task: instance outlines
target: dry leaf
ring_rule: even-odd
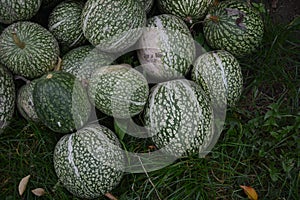
[[[23,178],[22,179],[19,184],[19,188],[18,186],[20,196],[22,196],[26,189],[26,187],[28,183],[30,176],[29,174],[28,176],[27,176]]]
[[[258,200],[258,195],[255,190],[254,188],[247,186],[240,186],[244,191],[247,195],[250,200]]]
[[[34,195],[35,195],[39,197],[44,195],[45,194],[45,190],[42,188],[37,188],[31,191]]]

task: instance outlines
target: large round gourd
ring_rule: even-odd
[[[107,0],[103,1],[95,0],[88,0],[85,5],[82,14],[82,20],[81,18],[83,32],[85,36],[90,43],[95,46],[101,50],[109,52],[121,52],[128,48],[136,43],[140,36],[142,31],[138,29],[144,28],[146,21],[146,14],[140,2],[133,0]]]
[[[37,81],[37,79],[30,81],[21,87],[20,88],[18,91],[17,96],[17,108],[19,112],[26,120],[31,121],[39,121],[37,114],[35,111],[33,100],[33,93],[34,87]]]
[[[220,105],[225,104],[229,106],[234,106],[239,99],[242,91],[243,83],[243,78],[240,66],[238,61],[233,55],[228,52],[223,50],[215,51],[204,53],[196,59],[192,71],[192,79],[198,84],[203,87],[208,96],[215,102]]]
[[[151,18],[148,20],[147,27],[143,33],[139,41],[138,59],[142,65],[145,72],[149,77],[159,81],[163,81],[176,78],[181,78],[187,74],[195,57],[195,46],[194,41],[190,32],[184,21],[174,15],[162,14]]]
[[[84,1],[67,0],[57,5],[52,11],[49,17],[48,24],[48,28],[63,48],[69,49],[80,45],[84,43],[86,39],[85,38],[81,29],[81,22],[80,22],[82,10],[84,5]]]
[[[56,71],[46,74],[38,79],[34,87],[33,94],[33,101],[38,118],[40,119],[42,123],[52,130],[59,133],[68,133],[77,130],[85,125],[89,118],[91,111],[91,106],[86,91],[81,84],[75,77],[75,76],[66,72]]]
[[[0,61],[9,69],[15,74],[31,79],[39,77],[51,70],[55,67],[58,61],[59,52],[59,48],[58,44],[56,40],[51,33],[40,25],[36,23],[25,21],[13,23],[5,29],[0,36]]]
[[[0,64],[0,113],[0,134],[2,129],[9,125],[10,121],[12,118],[14,112],[15,106],[15,87],[12,74],[2,65]]]
[[[181,18],[185,21],[191,24],[194,22],[198,21],[203,18],[204,18],[211,5],[212,7],[213,0],[158,0],[158,4],[160,9],[163,13],[167,13],[172,14]]]
[[[264,29],[263,22],[261,17],[259,13],[250,6],[246,1],[234,0],[229,0],[227,1],[223,1],[221,2],[210,10],[207,15],[204,22],[204,35],[208,43],[212,48],[217,49],[222,49],[227,51],[231,53],[236,56],[244,56],[253,52],[258,48],[262,40]]]
[[[87,83],[94,71],[96,69],[100,67],[109,65],[113,63],[114,59],[114,57],[110,54],[101,51],[91,45],[84,45],[71,50],[65,54],[62,58],[62,62],[61,66],[62,70],[70,73],[76,76],[78,79],[84,83]]]
[[[16,0],[1,0],[0,3],[0,22],[6,24],[10,24],[17,21],[28,20],[32,18],[38,11],[41,5],[42,0],[28,0],[24,1]]]
[[[169,155],[180,156],[195,154],[203,155],[206,154],[205,150],[210,144],[214,135],[212,123],[212,109],[209,101],[203,90],[194,82],[184,79],[179,79],[157,84],[151,91],[145,111],[145,122],[154,143],[160,150]]]
[[[90,96],[94,103],[97,109],[108,115],[112,116],[116,118],[129,118],[140,113],[143,109],[147,99],[149,90],[147,81],[143,75],[139,72],[128,65],[122,64],[124,65],[114,65],[101,67],[95,70],[93,74],[88,83],[88,87]]]
[[[124,156],[120,147],[120,144],[115,134],[107,128],[98,124],[93,125],[89,125],[80,130],[75,133],[63,136],[56,145],[53,157],[54,157],[54,165],[55,171],[60,181],[66,189],[76,196],[82,198],[88,199],[97,198],[111,191],[120,181],[123,175],[124,163]]]

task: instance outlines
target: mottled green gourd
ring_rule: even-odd
[[[15,86],[12,75],[4,66],[0,64],[0,133],[8,124],[9,126],[10,121],[12,118],[15,108]]]
[[[86,40],[81,29],[81,22],[80,22],[82,10],[84,5],[84,1],[67,0],[57,5],[52,11],[49,17],[48,24],[48,29],[54,36],[63,48],[69,49],[83,44]]]
[[[227,51],[231,53],[235,56],[244,56],[249,54],[253,52],[258,48],[261,43],[264,31],[263,21],[259,13],[250,6],[246,1],[232,0],[222,1],[216,6],[209,10],[204,22],[204,35],[208,43],[212,48],[217,49],[222,49]]]
[[[129,118],[140,113],[143,109],[147,99],[149,90],[147,81],[141,73],[127,65],[114,65],[101,67],[95,70],[93,75],[89,81],[88,86],[89,94],[95,105],[97,109],[108,115],[118,118]]]
[[[98,198],[103,195],[109,192],[118,185],[123,175],[124,165],[124,155],[120,147],[120,144],[115,134],[107,128],[98,124],[88,125],[75,133],[63,136],[56,145],[54,152],[54,165],[55,171],[60,181],[66,189],[76,196],[81,198],[88,199]]]
[[[50,32],[39,24],[27,21],[23,21],[12,24],[5,29],[0,36],[0,61],[10,70],[15,74],[31,79],[39,77],[44,74],[53,69],[56,65],[58,61],[59,52],[59,48],[58,44],[56,40]]]
[[[238,61],[233,55],[228,52],[223,50],[204,53],[195,60],[192,71],[192,78],[198,85],[202,86],[208,96],[215,102],[221,105],[226,104],[229,106],[234,106],[239,99],[242,92],[243,82],[243,78],[240,66]]]
[[[139,41],[138,59],[143,66],[145,73],[150,77],[160,81],[183,77],[187,74],[195,57],[195,46],[194,41],[190,32],[184,21],[174,15],[166,14],[162,14],[151,18],[148,20],[147,27],[143,33]]]
[[[22,0],[24,1],[16,0],[1,0],[0,3],[0,22],[5,24],[9,24],[13,23],[17,21],[22,21],[31,19],[38,11],[40,8],[42,1],[43,0]]]
[[[194,82],[184,79],[178,79],[157,84],[151,91],[150,94],[145,111],[145,122],[154,143],[160,150],[168,154],[180,157],[181,156],[193,154],[204,155],[206,149],[212,141],[214,134],[212,127],[212,111],[209,100],[203,90]]]
[[[139,38],[142,32],[140,29],[144,27],[146,22],[146,14],[141,4],[135,0],[92,0],[88,0],[85,5],[83,9],[81,21],[84,35],[90,43],[98,48],[103,51],[110,52],[121,52],[134,45]]]
[[[166,13],[172,14],[181,18],[185,21],[191,24],[200,20],[204,18],[208,10],[213,3],[213,0],[158,0],[158,4],[161,11],[161,12]]]
[[[114,59],[114,57],[108,53],[102,52],[96,48],[91,45],[84,45],[86,46],[81,46],[74,49],[73,49],[65,54],[62,58],[62,66],[61,64],[62,71],[65,71],[70,73],[74,75],[81,81],[84,83],[87,83],[94,71],[96,69],[100,67],[109,65],[113,63]]]
[[[91,111],[91,106],[86,91],[78,80],[72,74],[65,72],[58,71],[54,71],[44,75],[38,79],[35,85],[33,92],[33,101],[36,113],[38,117],[44,125],[55,132],[62,133],[69,133],[79,129],[84,126],[87,122],[89,118]]]
[[[31,121],[39,121],[39,119],[35,111],[33,100],[33,93],[34,87],[37,81],[36,79],[24,85],[18,90],[17,97],[17,108],[19,112],[26,120]]]

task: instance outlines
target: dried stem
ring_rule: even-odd
[[[14,42],[19,48],[24,49],[25,47],[25,43],[20,40],[16,33],[17,32],[12,32],[12,37]]]
[[[187,16],[185,19],[186,22],[190,24],[193,24],[193,20],[191,16]]]
[[[214,0],[213,2],[213,6],[216,6],[220,3],[219,0]]]
[[[212,21],[217,23],[218,21],[219,23],[219,17],[217,16],[209,16],[209,19],[212,20]]]
[[[61,69],[62,59],[59,57],[58,56],[58,61],[54,69],[54,71],[60,71]]]

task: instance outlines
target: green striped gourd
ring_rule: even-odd
[[[33,92],[36,81],[37,82],[36,78],[35,80],[29,82],[21,87],[20,88],[18,91],[17,98],[17,108],[19,112],[26,120],[31,121],[39,121],[39,119],[36,112],[35,111],[33,100]]]
[[[175,80],[169,81],[157,84],[151,91],[150,94],[145,111],[145,122],[154,143],[159,149],[165,153],[179,157],[184,155],[197,154],[201,155],[206,154],[205,151],[213,139],[212,120],[212,109],[209,101],[203,90],[194,82],[184,79],[177,79]]]
[[[150,77],[162,81],[182,77],[187,74],[195,57],[195,46],[194,41],[190,32],[184,21],[174,15],[162,14],[151,18],[148,20],[147,27],[139,41],[138,59],[143,66],[145,73]]]
[[[88,0],[85,5],[82,14],[82,20],[81,18],[83,32],[85,36],[90,43],[98,48],[103,51],[112,52],[121,52],[126,49],[135,44],[142,32],[140,29],[144,27],[146,22],[146,14],[140,3],[135,0],[107,0],[103,1],[93,0]]]
[[[81,22],[80,22],[82,10],[84,5],[84,1],[67,0],[57,5],[52,11],[49,17],[48,24],[48,29],[54,36],[63,48],[69,49],[80,45],[84,43],[86,39],[85,38],[81,29]]]
[[[223,50],[204,53],[195,60],[193,69],[192,70],[192,79],[198,84],[203,87],[208,96],[214,101],[222,105],[224,103],[230,106],[234,106],[239,99],[242,91],[243,82],[243,78],[240,66],[238,61],[233,55],[228,52]]]
[[[14,112],[15,106],[15,87],[12,74],[2,65],[0,64],[0,113],[0,134],[2,129],[9,125],[10,121],[12,118]]]
[[[118,185],[123,175],[124,163],[124,155],[120,147],[120,143],[114,133],[104,126],[91,124],[79,130],[75,133],[63,136],[56,145],[54,152],[54,165],[55,171],[60,181],[66,189],[76,196],[81,198],[88,199],[97,198],[109,192]]]
[[[181,18],[185,21],[191,24],[196,21],[198,21],[204,18],[207,13],[208,10],[213,3],[213,0],[158,0],[158,4],[161,11],[161,12],[166,13],[172,14]]]
[[[33,101],[36,113],[41,122],[49,128],[55,132],[62,133],[67,133],[72,132],[80,128],[85,125],[89,118],[91,111],[91,107],[86,91],[78,80],[72,74],[65,72],[58,71],[54,71],[44,75],[38,79],[34,87],[33,94]]]
[[[89,80],[91,76],[95,69],[100,67],[109,65],[109,64],[113,63],[114,59],[113,56],[107,53],[99,51],[99,50],[91,45],[84,45],[71,50],[71,51],[67,52],[62,58],[62,62],[61,66],[62,70],[70,73],[74,75],[81,81],[85,83]]]
[[[40,25],[32,22],[25,21],[12,24],[5,29],[0,36],[0,61],[9,69],[15,74],[31,79],[38,77],[46,73],[54,68],[57,63],[59,54],[59,48],[58,44],[56,40],[51,33]]]
[[[129,118],[140,113],[143,109],[147,99],[149,90],[147,81],[143,75],[139,72],[128,65],[122,64],[124,65],[114,65],[101,67],[95,70],[93,74],[88,83],[89,94],[95,105],[97,109],[106,114],[112,116],[116,118]]]
[[[255,51],[259,46],[262,40],[264,30],[263,23],[262,19],[258,12],[249,5],[245,1],[233,0],[230,0],[221,2],[210,10],[207,15],[204,22],[204,35],[208,43],[212,48],[217,49],[222,49],[227,51],[231,53],[235,56],[244,56],[249,54]]]
[[[40,8],[42,0],[28,0],[24,1],[16,0],[1,0],[0,3],[0,22],[5,24],[9,24],[13,23],[17,21],[29,20],[30,19],[37,13]]]

